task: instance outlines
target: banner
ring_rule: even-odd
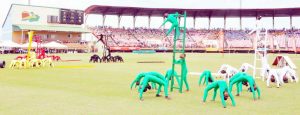
[[[110,50],[118,50],[127,51],[136,50],[140,50],[140,47],[110,47]]]

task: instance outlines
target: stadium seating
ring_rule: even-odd
[[[111,35],[112,38],[108,40],[108,45],[112,47],[129,47],[152,48],[162,48],[160,47],[170,48],[172,47],[173,39],[173,32],[170,36],[166,36],[165,33],[167,29],[163,30],[159,29],[141,28],[125,29],[127,28],[115,28],[98,26],[96,27],[90,27],[94,35],[98,35],[102,34]],[[226,30],[224,31],[220,29],[188,29],[186,36],[186,48],[205,48],[204,41],[207,40],[215,40],[220,41],[224,38],[225,45],[223,46],[226,48],[252,48],[253,46],[252,40],[255,36],[255,34],[248,34],[251,30],[248,29],[244,30]],[[294,43],[298,49],[300,46],[300,30],[282,30],[268,30],[269,36],[268,34],[269,45],[273,44],[274,46],[278,45],[280,49],[290,49],[294,47]]]

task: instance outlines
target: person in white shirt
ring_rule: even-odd
[[[270,82],[276,82],[277,86],[277,88],[279,88],[281,84],[282,86],[283,83],[282,78],[281,80],[278,74],[276,69],[268,69],[267,71],[266,69],[267,75],[267,86],[270,87]]]
[[[220,68],[218,72],[217,73],[218,75],[223,76],[225,81],[229,82],[229,79],[235,74],[239,72],[238,69],[235,68],[227,64],[223,64]]]
[[[256,35],[259,35],[260,30],[262,29],[261,26],[261,21],[260,21],[262,17],[263,16],[259,16],[258,18],[257,16],[256,23],[255,29],[254,29],[248,34],[251,34],[255,32],[256,32]]]
[[[277,69],[277,73],[278,73],[280,79],[282,79],[284,83],[288,83],[289,79],[291,82],[298,82],[298,78],[296,74],[295,70],[292,69],[288,66],[286,66],[280,69]]]
[[[262,53],[261,56],[261,65],[262,63],[261,74],[262,80],[264,81],[266,75],[267,77],[267,73],[266,73],[268,69],[270,69],[271,68],[268,63],[268,62],[267,58],[268,60],[267,56]]]
[[[240,71],[246,73],[247,72],[249,68],[254,69],[254,66],[248,63],[243,63],[241,67],[240,66]]]
[[[277,84],[278,89],[280,87],[278,86],[285,84],[283,83],[288,83],[289,80],[291,80],[291,82],[298,82],[298,78],[296,74],[295,70],[291,69],[289,66],[285,66],[285,67],[278,69],[268,69],[267,72],[267,84],[268,88],[270,85],[270,81],[272,82],[276,82]]]

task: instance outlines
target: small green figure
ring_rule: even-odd
[[[218,88],[220,91],[220,96],[222,103],[223,107],[226,108],[226,105],[225,100],[227,100],[228,96],[229,96],[232,102],[232,105],[235,106],[235,101],[233,96],[229,90],[227,86],[227,85],[226,81],[222,80],[218,80],[220,81],[215,81],[208,85],[206,87],[204,91],[203,102],[206,102],[206,100],[209,90],[214,89],[214,92],[212,101],[215,101],[216,96]]]
[[[201,73],[200,78],[198,84],[199,86],[201,83],[203,78],[204,78],[203,85],[206,84],[207,87],[208,83],[214,82],[214,78],[212,76],[211,71],[207,70],[204,70],[202,74]]]
[[[161,26],[165,25],[166,22],[170,22],[172,25],[166,34],[167,36],[171,33],[174,28],[175,30],[175,34],[173,35],[177,37],[174,39],[178,40],[176,39],[178,38],[180,34],[180,30],[178,21],[178,17],[181,15],[177,12],[173,14],[167,14],[166,12],[165,16],[167,16],[167,18],[163,23]]]
[[[175,64],[181,64],[181,74],[182,78],[180,79],[182,79],[180,84],[181,88],[180,86],[180,92],[182,92],[182,89],[183,81],[186,86],[186,90],[189,91],[189,86],[187,80],[187,72],[188,72],[185,59],[186,55],[185,53],[184,55],[184,53],[180,55],[180,59],[176,60]]]
[[[252,76],[245,74],[241,74],[241,75],[237,77],[230,82],[229,89],[230,93],[232,90],[232,88],[234,84],[240,84],[240,83],[245,82],[249,83],[250,88],[248,89],[251,93],[252,91],[253,97],[253,99],[256,100],[256,92],[255,94],[256,90],[258,94],[258,99],[260,99],[260,89],[256,84]],[[236,90],[238,91],[237,96],[239,96],[240,92],[240,90]],[[236,86],[239,87],[238,85]]]

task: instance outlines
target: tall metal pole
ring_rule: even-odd
[[[209,23],[208,27],[209,25],[208,29],[212,28],[211,27],[211,16],[208,17],[209,21],[208,23]]]
[[[240,0],[240,10],[242,7],[242,0]]]
[[[224,15],[224,24],[223,27],[225,31],[226,28],[226,15]]]
[[[193,16],[193,27],[195,30],[196,26],[196,16]]]
[[[291,30],[293,26],[292,15],[290,15],[290,28]]]
[[[148,19],[148,28],[150,28],[151,22],[151,16],[149,14]]]
[[[105,14],[102,14],[102,26],[105,26],[105,22],[106,16]]]
[[[136,16],[133,16],[133,28],[137,27],[136,26],[135,24],[136,20]]]
[[[242,8],[242,0],[240,0],[240,30],[242,30],[242,16],[241,12]]]
[[[122,15],[118,15],[118,28],[120,28],[121,16]]]

